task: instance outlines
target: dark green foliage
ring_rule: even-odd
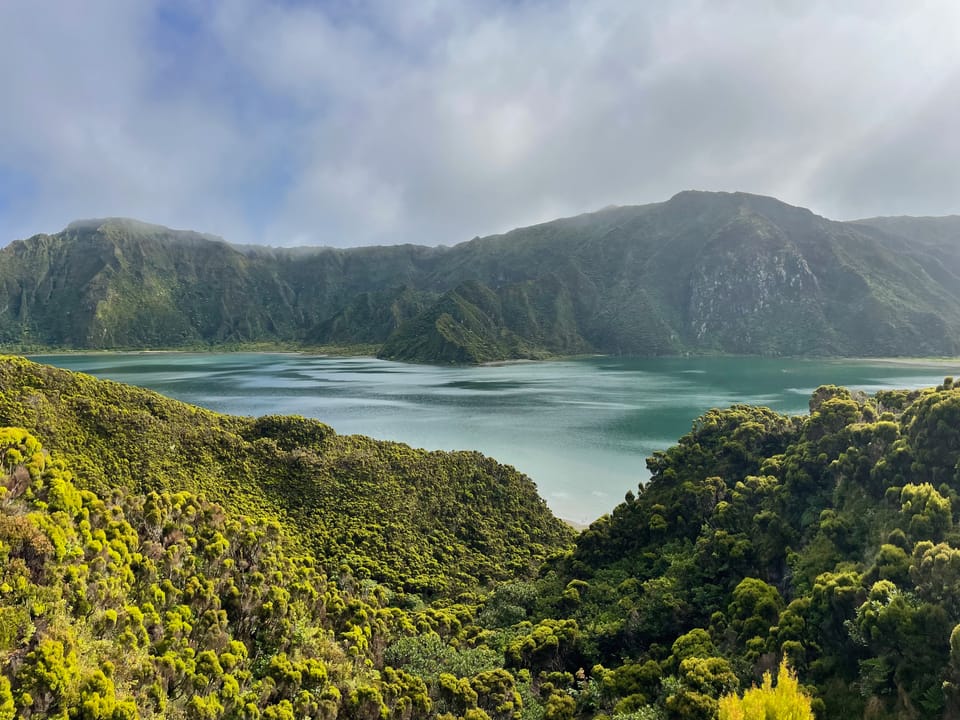
[[[948,355],[960,349],[960,258],[957,243],[945,241],[946,226],[925,218],[836,223],[768,198],[745,194],[684,192],[661,204],[606,209],[439,249],[408,245],[337,250],[326,248],[275,249],[231,246],[217,238],[119,219],[76,222],[59,234],[14,242],[0,252],[0,343],[18,348],[189,348],[257,345],[382,347],[382,357],[413,361],[470,363],[591,352],[648,356],[692,352],[773,355]]]
[[[565,668],[592,667],[591,707],[617,716],[711,718],[719,695],[755,684],[785,656],[814,694],[814,706],[823,718],[954,717],[960,705],[960,675],[951,659],[951,637],[960,636],[960,538],[956,532],[959,446],[952,414],[960,391],[947,381],[937,389],[908,394],[887,393],[871,398],[834,387],[821,387],[812,395],[809,416],[788,419],[764,409],[739,406],[708,412],[676,446],[649,459],[652,480],[580,535],[574,552],[556,559],[539,581],[542,597],[515,627],[512,642],[536,649],[533,630],[565,620],[577,622],[576,656]]]

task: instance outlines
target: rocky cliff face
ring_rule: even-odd
[[[719,349],[732,353],[755,352],[802,353],[810,349],[797,346],[796,342],[785,345],[784,338],[768,332],[779,324],[818,319],[816,330],[825,330],[823,318],[816,309],[820,299],[819,281],[799,249],[782,230],[760,215],[743,214],[715,232],[708,240],[690,275],[689,328],[697,344],[716,344]]]

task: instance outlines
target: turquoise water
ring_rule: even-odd
[[[443,367],[401,364],[368,358],[343,358],[289,354],[99,353],[38,356],[34,360],[153,389],[166,395],[222,412],[247,415],[283,413],[317,417],[343,434],[358,433],[432,449],[477,449],[529,474],[555,513],[578,522],[587,522],[612,509],[625,494],[647,478],[645,457],[673,443],[705,409],[746,402],[790,413],[805,412],[810,393],[820,384],[837,384],[872,392],[882,388],[931,386],[947,375],[960,375],[960,364],[934,361],[902,363],[862,360],[794,360],[739,358],[655,359],[602,358],[475,367]]]

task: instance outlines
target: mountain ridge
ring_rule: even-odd
[[[379,347],[381,356],[408,361],[465,363],[591,353],[653,355],[696,353],[841,356],[952,355],[960,351],[960,220],[956,218],[874,218],[840,223],[761,194],[682,191],[663,203],[612,207],[447,246],[394,245],[351,248],[278,248],[234,245],[214,236],[115,218],[77,221],[60,233],[19,240],[0,251],[0,343],[12,348],[120,349],[209,347],[262,343],[304,347],[362,344]]]

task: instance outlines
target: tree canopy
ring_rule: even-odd
[[[11,360],[0,367],[0,418],[18,420],[0,428],[0,718],[363,718],[679,720],[697,718],[948,718],[960,716],[960,479],[950,426],[960,390],[950,382],[924,391],[867,396],[824,387],[813,395],[809,416],[785,417],[766,409],[740,406],[707,412],[676,445],[649,460],[653,478],[571,543],[526,485],[501,466],[472,454],[444,456],[337,434],[325,426],[299,418],[218,416],[144,392]],[[424,495],[399,499],[407,472],[431,489],[454,480],[456,488],[439,505]],[[401,549],[400,517],[416,523],[420,513],[433,521],[433,534]],[[295,496],[315,504],[303,515],[288,500]],[[355,525],[337,520],[337,510],[357,514]],[[337,502],[315,501],[333,484]],[[487,519],[472,513],[486,500]]]

